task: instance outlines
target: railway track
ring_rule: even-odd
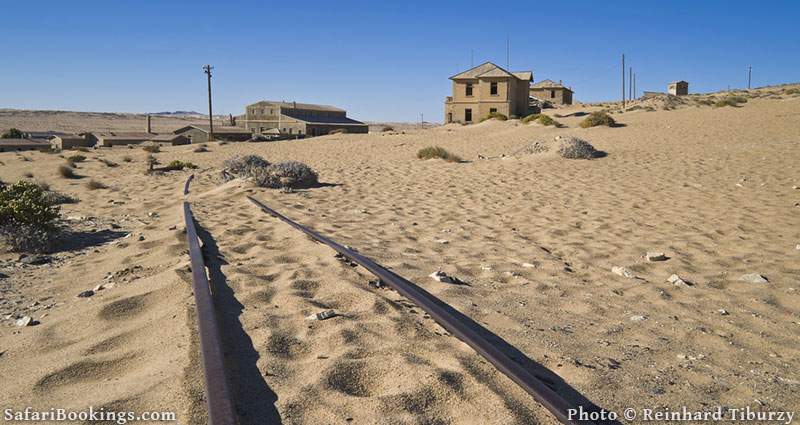
[[[466,317],[422,288],[353,250],[334,241],[288,218],[252,197],[247,196],[248,200],[265,213],[280,220],[363,267],[387,285],[414,303],[444,328],[469,346],[529,394],[563,424],[588,425],[595,422],[571,419],[568,412],[578,410],[576,406],[565,399],[544,382],[503,352],[460,316]],[[197,320],[209,418],[210,425],[228,425],[237,423],[234,405],[225,372],[212,292],[205,271],[202,254],[189,202],[184,200],[184,211],[192,270],[193,287],[197,306]],[[192,176],[186,183],[184,195],[188,195]]]

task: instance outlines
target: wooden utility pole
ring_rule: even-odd
[[[632,67],[629,67],[629,93],[628,98],[629,100],[633,100],[633,76]]]
[[[208,64],[203,66],[203,70],[207,75],[208,97],[209,131],[209,141],[214,140],[213,125],[212,102],[211,82],[212,72],[213,67]]]
[[[749,66],[748,69],[748,90],[752,89],[751,88],[751,82],[752,66]]]
[[[625,106],[625,56],[626,55],[622,54],[622,103],[623,109]]]
[[[633,99],[635,99],[638,97],[636,87],[636,75],[634,72],[633,77]]]

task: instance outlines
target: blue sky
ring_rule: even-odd
[[[636,69],[638,90],[665,90],[667,82],[681,78],[690,82],[690,91],[710,91],[747,85],[747,67],[753,65],[753,86],[800,81],[800,1],[679,1],[667,2],[633,1],[508,2],[382,1],[223,1],[62,1],[4,1],[0,43],[4,67],[0,81],[0,108],[55,109],[90,111],[144,112],[183,110],[207,111],[203,63],[215,65],[214,88],[215,113],[242,113],[245,104],[266,98],[332,104],[346,108],[351,116],[362,120],[418,121],[422,112],[428,121],[442,121],[443,99],[451,91],[448,77],[469,67],[471,51],[476,65],[488,60],[506,66],[506,37],[511,43],[511,70],[533,70],[535,79],[563,80],[574,88],[576,100],[593,101],[619,98],[620,54]]]

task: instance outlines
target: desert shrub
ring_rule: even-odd
[[[558,154],[563,158],[574,159],[589,159],[596,158],[602,155],[601,153],[594,148],[591,144],[584,140],[573,137],[567,137],[559,140]]]
[[[547,115],[541,114],[538,119],[538,122],[543,125],[548,126],[554,126],[559,127],[561,124],[557,121]]]
[[[20,159],[25,162],[31,162],[32,160],[32,159],[26,156],[20,156]]]
[[[541,114],[532,114],[525,116],[521,121],[522,123],[527,124],[536,120],[538,120]]]
[[[0,138],[4,138],[19,139],[23,138],[24,134],[19,130],[15,128],[10,128],[2,133],[1,135],[0,133]]]
[[[339,128],[333,130],[328,133],[329,134],[333,135],[334,134],[346,134],[347,132],[348,131],[344,128]]]
[[[616,125],[615,121],[607,112],[601,111],[591,112],[580,124],[580,127],[585,128],[593,127],[598,126],[607,126],[612,127]]]
[[[443,148],[436,146],[432,146],[434,147],[429,147],[419,150],[417,154],[417,158],[426,160],[429,159],[441,159],[445,160],[449,162],[460,162],[461,158],[456,155],[450,153]]]
[[[739,103],[737,102],[735,97],[729,97],[719,100],[718,100],[714,103],[714,107],[727,107],[725,106],[737,107]]]
[[[784,93],[789,95],[800,94],[800,89],[796,88],[789,88],[784,91]]]
[[[263,169],[269,166],[269,162],[257,155],[247,155],[245,156],[237,156],[227,160],[223,164],[225,171],[233,175],[241,177],[252,177],[254,170]]]
[[[0,186],[0,238],[5,246],[14,251],[37,252],[49,249],[53,234],[56,229],[55,221],[59,215],[59,207],[53,205],[48,202],[45,190],[34,182],[20,181],[13,185]]]
[[[383,126],[381,131],[383,132],[387,132],[394,131],[396,130],[391,126]]]
[[[495,112],[489,114],[480,121],[482,122],[491,119],[496,119],[500,121],[505,121],[509,118],[507,116],[501,113]]]
[[[318,184],[318,175],[314,170],[305,164],[295,161],[289,161],[269,165],[265,168],[253,168],[253,179],[257,186],[271,188],[307,188]]]
[[[160,146],[158,145],[145,145],[141,148],[145,151],[149,153],[156,153],[160,152]]]
[[[133,158],[130,156],[127,155],[122,158],[122,159],[124,162],[129,163],[133,161]]]
[[[229,142],[225,141],[220,141],[219,144],[220,146],[229,144]]]
[[[209,152],[209,151],[205,146],[201,145],[194,149],[193,152],[198,153]]]
[[[705,106],[710,106],[714,104],[714,103],[712,100],[708,99],[702,99],[697,101],[697,103],[698,103]]]
[[[90,190],[104,189],[108,188],[108,186],[101,182],[93,179],[91,179],[86,183],[86,187]]]
[[[24,177],[29,178],[33,178],[34,176],[35,175],[31,172],[25,172],[23,175]]]
[[[80,177],[77,175],[72,167],[68,165],[60,165],[58,168],[58,172],[63,178],[75,179]]]
[[[66,158],[66,160],[71,167],[76,167],[74,166],[78,163],[86,161],[86,157],[82,155],[78,154],[74,155],[72,155]]]
[[[182,170],[186,168],[194,169],[198,167],[190,162],[186,162],[178,160],[173,160],[164,167],[163,166],[162,170],[167,171],[173,171],[178,170],[178,171]]]
[[[97,159],[102,163],[106,165],[106,166],[111,168],[119,166],[118,165],[118,164],[114,162],[107,159],[101,158],[102,159]]]

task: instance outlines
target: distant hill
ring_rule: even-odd
[[[174,111],[172,112],[166,111],[162,112],[159,112],[151,113],[151,115],[166,116],[186,117],[187,116],[203,116],[204,114],[194,111]]]

